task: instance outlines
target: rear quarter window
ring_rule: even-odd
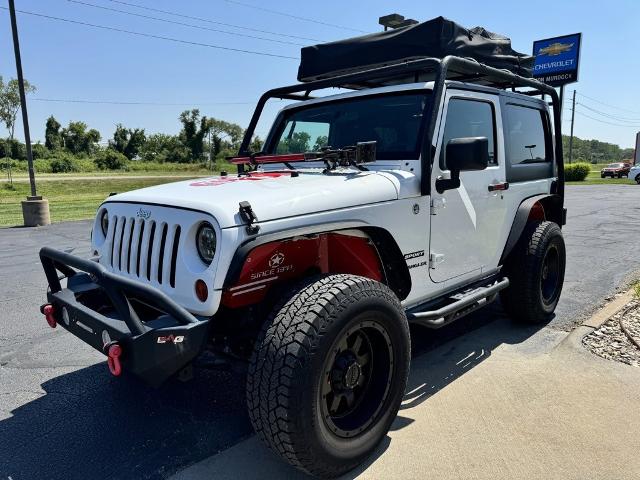
[[[554,173],[553,164],[553,149],[549,117],[545,110],[531,106],[508,103],[503,109],[504,115],[504,134],[506,155],[507,159],[506,166],[507,181],[511,182],[535,180],[553,177]]]

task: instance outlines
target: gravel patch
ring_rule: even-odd
[[[640,367],[640,348],[635,344],[640,344],[640,301],[634,300],[624,308],[608,320],[598,329],[583,338],[583,345],[593,353],[603,358],[617,361],[634,366]],[[629,337],[633,337],[633,342]],[[624,328],[621,327],[621,321]]]

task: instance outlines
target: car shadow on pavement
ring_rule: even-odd
[[[201,371],[193,381],[186,383],[171,381],[157,390],[124,375],[116,379],[109,374],[105,363],[99,363],[46,381],[41,385],[45,393],[38,397],[38,392],[15,392],[16,395],[30,395],[36,398],[11,411],[10,417],[0,422],[0,478],[25,479],[45,478],[52,479],[163,478],[195,461],[211,456],[247,437],[252,431],[245,409],[243,381],[227,372]]]
[[[110,376],[104,362],[45,381],[42,385],[44,394],[13,410],[10,417],[0,422],[0,477],[64,479],[109,478],[164,478],[196,462],[213,457],[251,435],[251,426],[245,411],[243,379],[228,372],[200,370],[190,383],[173,381],[156,390],[126,376],[116,379]],[[399,430],[413,421],[402,413],[423,402],[486,359],[499,345],[522,343],[542,327],[518,326],[504,318],[499,307],[494,306],[442,329],[434,331],[412,326],[413,362],[405,399],[391,430]],[[242,460],[230,463],[228,476],[234,478],[262,478],[262,470],[254,458],[265,458],[278,463],[274,456],[248,455]],[[391,439],[388,435],[365,464],[344,478],[351,478],[366,470],[389,446]],[[287,477],[298,477],[296,473],[283,463],[277,470]]]

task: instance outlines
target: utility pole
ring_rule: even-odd
[[[27,110],[19,42],[15,9],[14,0],[8,0],[10,15],[14,49],[19,89],[26,150],[31,191],[31,196],[28,196],[26,201],[22,201],[23,218],[25,226],[33,226],[46,225],[50,223],[49,210],[48,201],[37,195],[34,169]]]
[[[572,108],[571,125],[569,145],[569,163],[572,163],[572,159],[573,139],[574,129],[575,107],[576,95],[576,91],[574,88],[572,99]]]

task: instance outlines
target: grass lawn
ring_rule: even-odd
[[[565,182],[569,185],[580,185],[609,184],[615,184],[636,185],[635,180],[630,180],[625,177],[621,178],[613,178],[608,177],[604,179],[600,177],[600,168],[596,169],[592,169],[587,178],[583,181]]]
[[[51,222],[59,222],[69,220],[89,219],[93,218],[96,210],[100,203],[112,192],[119,193],[141,188],[185,179],[184,177],[178,178],[165,177],[156,179],[152,178],[128,178],[123,176],[123,178],[109,179],[73,180],[44,181],[37,184],[39,194],[48,199],[50,207]],[[14,183],[13,187],[3,181],[0,185],[0,227],[21,225],[23,221],[21,203],[30,193],[29,183]]]
[[[207,169],[197,169],[190,171],[177,171],[173,172],[167,171],[135,171],[131,172],[123,171],[107,171],[85,172],[57,173],[36,173],[36,180],[41,179],[61,179],[67,177],[119,177],[152,176],[185,177],[191,177],[211,175],[218,173]],[[29,179],[28,173],[24,172],[19,172],[12,175],[14,180],[24,181]],[[6,181],[6,170],[0,180]],[[228,170],[233,172],[234,170]]]

